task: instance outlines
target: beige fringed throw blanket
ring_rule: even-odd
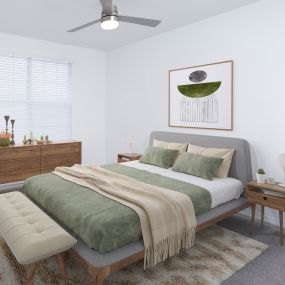
[[[144,263],[145,268],[153,267],[159,262],[179,253],[180,249],[193,246],[196,226],[196,219],[191,199],[187,195],[147,184],[126,176],[114,173],[97,166],[90,166],[76,165],[72,167],[57,167],[53,173],[69,181],[89,188],[134,210],[139,216],[145,248]]]

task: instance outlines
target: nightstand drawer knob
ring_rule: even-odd
[[[264,200],[267,200],[267,197],[263,197]]]

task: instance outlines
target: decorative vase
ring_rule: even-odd
[[[266,174],[262,174],[256,173],[257,183],[265,183],[265,180]]]
[[[11,139],[10,143],[13,147],[15,145],[14,134],[14,129],[15,119],[11,119],[12,131],[11,135]]]
[[[5,116],[4,117],[6,124],[6,133],[8,133],[8,124],[10,116],[7,115]]]
[[[0,147],[5,147],[10,145],[10,139],[6,139],[2,138],[0,140]]]

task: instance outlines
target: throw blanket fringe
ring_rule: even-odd
[[[170,257],[179,254],[181,247],[186,249],[192,247],[194,244],[196,227],[194,227],[190,229],[185,229],[179,234],[174,236],[168,237],[162,241],[159,242],[155,247],[156,248],[150,247],[145,250],[144,268],[152,268],[158,263],[165,260]]]
[[[187,195],[141,182],[129,177],[111,172],[100,167],[94,166],[88,166],[76,165],[72,167],[58,167],[53,173],[69,181],[91,189],[106,197],[114,200],[133,209],[138,215],[140,219],[145,250],[144,261],[144,268],[154,267],[158,263],[165,260],[167,258],[178,254],[181,249],[193,247],[196,227],[196,219],[192,201]]]

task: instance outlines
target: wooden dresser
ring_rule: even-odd
[[[40,145],[24,145],[5,147],[0,147],[0,184],[21,181],[31,176],[49,172],[54,170],[57,166],[71,166],[77,163],[81,164],[81,142],[71,141],[73,142],[62,142]]]

